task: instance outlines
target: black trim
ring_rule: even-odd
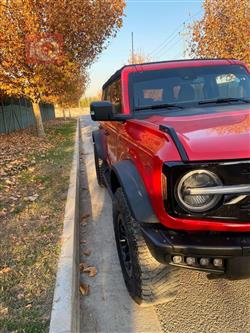
[[[174,128],[169,126],[161,125],[159,126],[159,130],[168,134],[172,139],[178,151],[183,162],[185,162],[189,161],[188,155],[187,154],[180,140],[179,139],[177,134]]]
[[[218,204],[218,205],[211,210],[204,213],[193,213],[183,210],[178,203],[175,197],[175,191],[177,183],[185,173],[195,170],[200,169],[208,170],[218,175],[224,185],[236,185],[249,183],[250,177],[250,159],[245,159],[243,160],[203,161],[175,162],[167,162],[163,164],[163,172],[167,179],[168,188],[167,189],[167,197],[164,201],[165,209],[170,216],[188,219],[200,219],[211,222],[216,221],[224,222],[229,221],[245,223],[250,223],[250,196],[248,196],[237,204],[231,205],[227,205],[228,202],[236,196],[230,195],[225,195]]]
[[[121,187],[122,187],[132,214],[137,221],[141,223],[159,223],[159,222],[153,211],[149,198],[142,179],[140,175],[132,161],[128,160],[123,160],[113,165],[111,171],[111,180],[110,185],[113,193],[117,188],[112,188],[112,171],[116,176]]]
[[[177,264],[175,265],[180,267],[203,271],[209,273],[225,274],[225,277],[234,279],[250,277],[250,233],[237,233],[215,232],[187,232],[167,229],[160,225],[153,225],[151,226],[141,225],[142,232],[148,247],[151,253],[159,262],[173,265],[172,257],[175,255],[180,255],[184,258],[189,257],[195,257],[198,262],[200,258],[205,257],[211,260],[215,258],[221,258],[224,262],[224,266],[221,268],[214,267],[211,263],[206,268],[199,265],[190,266],[185,263]]]
[[[92,132],[92,138],[93,142],[95,145],[98,157],[102,160],[105,161],[107,157],[107,152],[105,146],[105,140],[103,130],[99,129]]]

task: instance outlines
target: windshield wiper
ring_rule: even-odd
[[[171,107],[176,108],[182,109],[185,107],[175,104],[166,103],[162,104],[150,105],[138,107],[135,108],[136,111],[143,110],[154,109],[169,108],[173,108]]]
[[[237,102],[240,101],[238,102],[250,103],[250,100],[249,99],[241,98],[217,98],[219,99],[215,99],[200,101],[197,103],[201,105],[203,104],[218,103],[218,104],[221,103],[233,102]]]

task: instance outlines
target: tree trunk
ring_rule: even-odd
[[[37,132],[38,137],[42,137],[46,135],[44,129],[41,115],[39,103],[35,102],[32,102],[33,111],[35,119],[36,126]]]
[[[63,109],[63,115],[65,121],[66,119],[66,115],[64,107]]]

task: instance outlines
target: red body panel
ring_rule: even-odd
[[[106,122],[102,125],[114,134],[110,144],[108,144],[109,161],[110,165],[120,160],[129,159],[133,161],[142,177],[148,193],[155,213],[161,223],[166,226],[173,229],[196,230],[235,231],[240,232],[250,231],[250,223],[243,222],[225,221],[221,222],[204,220],[177,218],[168,215],[164,207],[162,189],[162,166],[165,161],[182,161],[173,141],[169,136],[158,129],[160,124],[166,124],[174,127],[191,161],[231,160],[250,159],[250,109],[236,110],[214,114],[208,114],[189,116],[167,117],[156,115],[143,120],[130,120],[124,123],[112,122]],[[202,61],[176,62],[133,66],[124,68],[121,74],[122,81],[123,109],[123,114],[129,114],[128,77],[132,71],[191,66],[201,66],[233,64],[244,64],[237,61],[220,60],[214,61]]]

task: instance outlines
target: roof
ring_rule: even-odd
[[[190,59],[174,60],[155,62],[140,63],[136,64],[132,64],[126,65],[122,67],[113,74],[104,84],[102,88],[105,89],[107,85],[108,85],[114,81],[118,78],[119,78],[123,69],[128,68],[139,66],[143,66],[142,69],[146,64],[146,66],[149,65],[169,63],[173,63],[192,62],[198,61],[200,62],[205,61],[203,62],[211,61],[216,63],[217,62],[225,61],[225,63],[232,64],[232,62],[235,63],[240,63],[240,61],[238,61],[235,59],[215,58],[199,58],[195,59]]]

